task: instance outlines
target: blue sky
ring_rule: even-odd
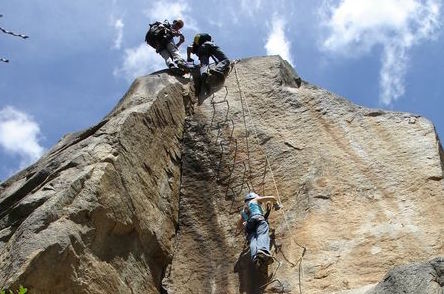
[[[163,59],[143,43],[148,24],[156,20],[181,18],[185,21],[184,34],[187,42],[180,48],[183,54],[186,46],[197,32],[208,32],[231,59],[278,54],[290,62],[303,79],[345,97],[357,104],[368,107],[415,113],[431,120],[435,125],[440,136],[444,137],[444,119],[442,115],[444,86],[444,61],[443,6],[442,0],[254,0],[205,0],[132,1],[114,0],[50,0],[16,0],[2,2],[0,26],[8,30],[29,35],[27,40],[0,33],[0,57],[9,59],[10,63],[0,63],[0,179],[3,180],[35,161],[65,134],[86,128],[100,121],[122,97],[135,77],[147,74],[164,67]]]

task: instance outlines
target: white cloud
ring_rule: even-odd
[[[39,143],[38,140],[41,135],[39,125],[29,115],[10,106],[7,106],[0,110],[0,145],[7,153],[16,154],[20,156],[20,169],[34,162],[42,156],[44,149]]]
[[[382,58],[382,67],[380,71],[380,96],[379,98],[381,103],[385,105],[390,105],[394,101],[395,101],[405,93],[404,81],[408,60],[406,47],[401,45],[394,41],[393,43],[384,45],[384,50]]]
[[[247,13],[250,17],[253,17],[257,11],[261,9],[262,7],[262,0],[241,0],[241,8],[243,13]]]
[[[124,24],[122,19],[118,19],[114,21],[114,28],[116,33],[116,37],[114,41],[113,48],[116,49],[120,49],[122,45],[123,37],[123,32]]]
[[[285,20],[274,15],[272,20],[272,24],[271,29],[268,35],[265,47],[267,55],[275,55],[275,54],[279,55],[293,65],[293,63],[290,52],[291,43],[288,40],[285,35],[284,29],[285,25]]]
[[[195,31],[199,30],[196,22],[189,14],[190,10],[191,12],[190,6],[187,1],[182,0],[180,1],[159,1],[154,3],[151,7],[144,11],[145,15],[150,18],[151,21],[162,21],[166,19],[171,21],[175,19],[182,19],[184,22],[184,28],[189,29]]]
[[[341,0],[337,6],[330,0],[325,0],[321,13],[323,21],[329,32],[328,37],[323,41],[322,48],[327,51],[349,57],[358,57],[371,51],[374,47],[379,45],[384,49],[381,57],[382,65],[380,72],[380,102],[387,106],[400,98],[405,92],[404,80],[408,62],[408,52],[411,47],[425,40],[434,38],[440,26],[440,11],[441,5],[439,0],[428,0],[424,1],[416,0]]]
[[[148,74],[154,71],[159,70],[166,67],[164,60],[159,54],[157,54],[153,48],[149,47],[145,43],[141,43],[138,47],[125,49],[125,53],[124,60],[122,67],[118,68],[114,70],[113,75],[119,77],[124,77],[130,82],[137,77]]]

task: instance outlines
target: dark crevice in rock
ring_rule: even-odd
[[[385,112],[381,110],[375,110],[377,111],[372,111],[364,114],[364,116],[373,117],[375,117],[380,116],[385,114]]]
[[[181,211],[181,193],[183,173],[183,163],[184,138],[187,127],[188,118],[185,117],[184,121],[182,123],[184,126],[181,136],[178,140],[180,144],[180,154],[176,154],[173,156],[170,152],[170,157],[173,162],[178,166],[180,166],[179,177],[179,186],[178,193],[177,197],[172,196],[178,201],[178,210],[177,221],[175,224],[175,231],[172,251],[170,255],[169,262],[165,264],[162,270],[159,287],[158,285],[160,294],[169,294],[168,285],[171,272],[172,263],[173,263],[176,253],[177,246],[180,227],[179,225],[181,221],[180,219]],[[185,113],[187,113],[187,109],[185,109]],[[184,99],[184,105],[186,105]]]
[[[440,140],[439,139],[437,132],[435,130],[436,137],[438,144],[440,158],[441,164],[441,168],[443,176],[444,176],[444,151]]]
[[[301,151],[299,150],[303,150],[303,149],[302,147],[294,146],[292,143],[288,142],[284,142],[285,145],[293,149]]]
[[[274,137],[268,136],[263,136],[259,135],[258,137],[260,137],[257,139],[261,140],[259,142],[260,145],[265,145],[268,141],[272,139]]]
[[[440,181],[444,178],[441,176],[430,176],[432,177],[428,177],[427,180],[436,181]]]
[[[279,65],[280,73],[278,78],[281,79],[281,84],[291,87],[298,88],[302,85],[302,80],[291,65],[285,60],[280,57],[279,56],[280,62],[280,67]]]
[[[331,196],[329,195],[317,195],[312,198],[327,200],[330,200],[331,198]]]
[[[11,233],[14,233],[15,231],[26,218],[36,209],[46,201],[49,197],[50,196],[45,196],[47,197],[43,197],[36,199],[35,200],[35,201],[24,203],[20,203],[20,204],[13,207],[8,216],[9,223],[12,227]]]
[[[42,169],[26,181],[23,185],[10,195],[2,200],[0,203],[0,218],[3,218],[6,214],[10,213],[10,212],[14,205],[24,198],[25,196],[46,180],[50,173],[50,171],[46,169]]]
[[[165,279],[164,287],[165,291],[177,291],[181,289],[187,293],[197,282],[200,287],[208,288],[215,282],[220,293],[227,293],[228,279],[226,274],[231,271],[215,261],[227,258],[210,248],[220,248],[222,252],[227,246],[223,231],[217,220],[218,208],[215,203],[219,189],[216,183],[212,184],[215,179],[214,166],[219,161],[217,155],[219,154],[206,125],[202,123],[206,120],[196,115],[192,120],[186,119],[182,144],[182,172],[179,209],[179,224],[176,236],[176,242],[173,259],[175,260],[173,266]],[[191,262],[191,267],[199,267],[199,271],[188,270],[184,272],[179,269],[184,262]],[[215,274],[205,277],[201,276],[202,268]],[[184,290],[181,285],[189,287]],[[193,240],[190,244],[189,240]]]

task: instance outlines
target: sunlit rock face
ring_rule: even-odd
[[[39,161],[3,183],[0,188],[0,285],[16,290],[21,284],[33,293],[349,293],[434,293],[444,285],[444,270],[439,256],[444,256],[444,215],[443,152],[433,126],[429,121],[416,115],[363,108],[325,90],[301,80],[288,63],[276,56],[245,59],[235,62],[225,82],[211,95],[195,104],[194,83],[189,76],[179,77],[160,72],[138,78],[115,108],[101,122],[87,130],[67,135]],[[245,193],[250,191],[278,197],[284,208],[270,213],[269,221],[272,232],[272,250],[276,260],[268,269],[259,271],[252,266],[243,234],[236,234],[236,226]],[[400,277],[410,277],[407,284]]]

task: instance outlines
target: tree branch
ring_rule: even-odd
[[[10,34],[10,35],[18,37],[25,39],[29,38],[29,36],[22,34],[18,34],[7,30],[2,27],[0,27],[0,31],[6,34]],[[8,59],[1,57],[0,58],[0,62],[3,62],[8,63],[9,61]],[[3,17],[3,14],[0,14],[0,18]]]
[[[21,38],[25,39],[29,38],[29,36],[22,34],[17,34],[13,32],[9,31],[8,31],[5,29],[1,27],[0,26],[0,31],[4,32],[3,33],[12,35],[17,37],[21,37]]]

